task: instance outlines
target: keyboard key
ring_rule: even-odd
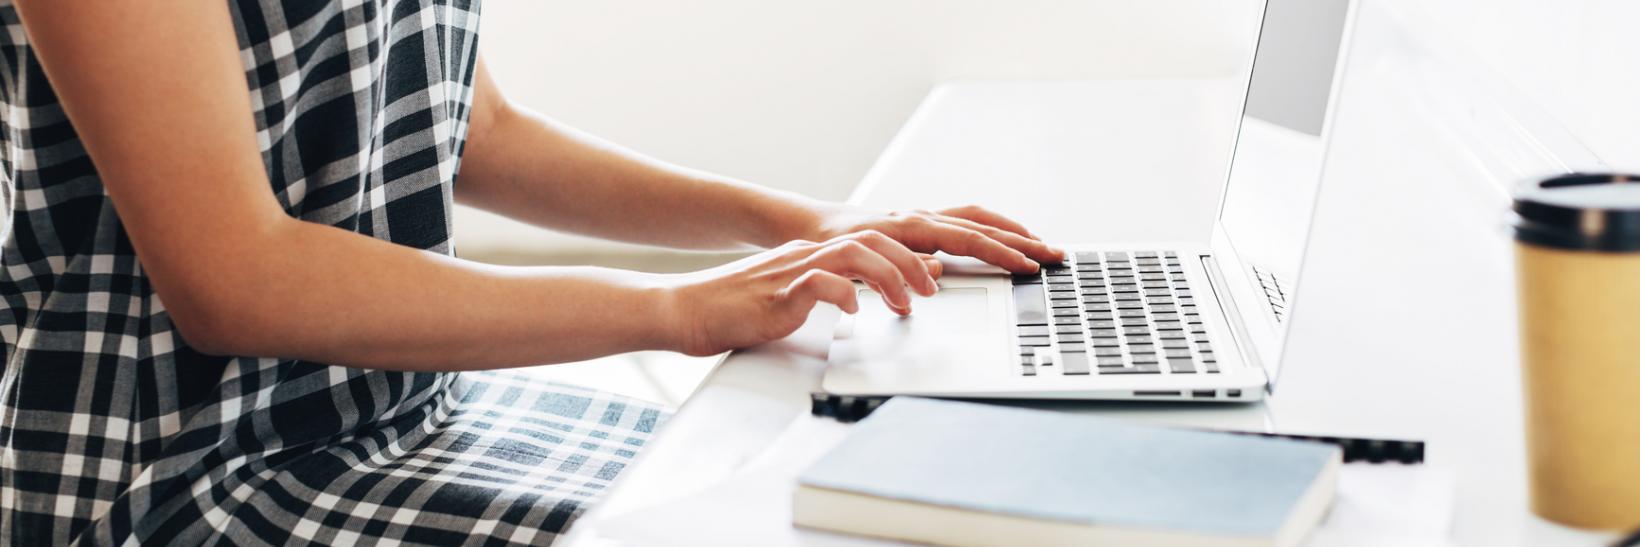
[[[1169,339],[1164,341],[1161,345],[1164,349],[1171,350],[1183,350],[1187,352],[1191,349],[1187,341],[1182,339]]]
[[[1216,362],[1216,358],[1214,353],[1210,351],[1206,352],[1202,352],[1199,354],[1202,361],[1205,362]]]
[[[1081,325],[1077,324],[1078,325],[1061,325],[1053,327],[1054,333],[1081,333],[1082,331]],[[1046,329],[1048,327],[1037,327]]]
[[[1169,371],[1175,374],[1188,374],[1196,372],[1192,361],[1188,359],[1168,359]]]
[[[1120,356],[1096,356],[1095,358],[1096,362],[1099,367],[1118,367],[1125,366],[1124,361]]]
[[[1048,314],[1045,299],[1045,293],[1041,284],[1022,284],[1013,286],[1012,295],[1016,310],[1016,324],[1021,325],[1046,325]]]
[[[1039,347],[1049,346],[1049,336],[1020,336],[1019,340],[1020,346]]]
[[[1178,330],[1183,330],[1183,324],[1177,321],[1159,321],[1155,323],[1157,331]]]
[[[1129,343],[1142,344],[1152,343],[1152,336],[1147,336],[1142,335],[1140,336],[1129,336],[1124,339]]]
[[[1043,280],[1039,274],[1013,274],[1010,279],[1014,285],[1043,284]]]
[[[1145,289],[1143,292],[1144,296],[1151,297],[1167,296],[1170,292],[1166,289]]]
[[[1088,325],[1090,329],[1113,329],[1117,326],[1115,321],[1105,320],[1099,321],[1089,321]]]
[[[1075,317],[1079,316],[1081,312],[1075,308],[1056,308],[1051,311],[1054,317]]]
[[[1148,328],[1144,327],[1122,327],[1122,331],[1124,335],[1148,335],[1150,332]]]
[[[1122,309],[1117,311],[1117,317],[1143,317],[1146,315],[1143,309]]]
[[[1115,338],[1118,332],[1114,329],[1094,329],[1088,334],[1092,338]]]
[[[1159,314],[1166,313],[1173,313],[1177,311],[1177,307],[1170,304],[1155,304],[1151,306],[1151,311]]]
[[[1216,363],[1209,362],[1204,364],[1204,369],[1206,373],[1211,373],[1215,374],[1220,372],[1220,370]]]
[[[1132,361],[1136,364],[1150,364],[1157,363],[1159,358],[1154,354],[1134,354],[1132,357]]]
[[[1124,252],[1108,252],[1104,254],[1107,261],[1127,261],[1129,257],[1128,253]]]
[[[1089,321],[1113,321],[1114,317],[1113,313],[1108,311],[1091,311],[1086,313],[1086,316]]]
[[[1062,374],[1069,375],[1085,375],[1090,373],[1090,368],[1087,354],[1076,352],[1068,352],[1060,354],[1059,362],[1062,367]]]
[[[1137,258],[1158,258],[1158,252],[1148,251],[1142,251],[1140,252],[1136,252],[1132,255]]]
[[[1101,299],[1091,302],[1086,298],[1083,299],[1085,310],[1092,312],[1107,312],[1112,310],[1113,305]]]
[[[1118,347],[1113,347],[1095,346],[1093,349],[1093,354],[1097,356],[1119,356],[1123,355],[1123,351]]]
[[[1081,319],[1074,316],[1055,316],[1053,319],[1053,324],[1058,325],[1081,325]]]
[[[1149,320],[1143,317],[1127,317],[1121,319],[1122,326],[1148,326]]]
[[[1089,342],[1091,346],[1096,348],[1105,347],[1119,347],[1119,341],[1114,337],[1110,337],[1106,338],[1102,337],[1100,338],[1091,338]]]
[[[1075,278],[1073,274],[1066,273],[1064,274],[1057,274],[1045,276],[1049,283],[1067,283],[1074,282]]]
[[[1024,326],[1019,328],[1018,334],[1022,336],[1045,336],[1049,334],[1049,327],[1045,326]]]
[[[1092,263],[1096,263],[1100,262],[1100,254],[1097,252],[1077,252],[1074,256],[1076,262],[1080,264]]]
[[[1146,354],[1155,353],[1155,346],[1152,344],[1128,344],[1127,347],[1128,352],[1132,354]]]
[[[1062,353],[1084,353],[1087,348],[1082,342],[1079,341],[1075,342],[1062,342],[1060,345],[1060,349]]]
[[[1058,309],[1077,309],[1079,308],[1077,300],[1071,299],[1052,299],[1050,302],[1050,307]]]
[[[1191,350],[1187,348],[1171,349],[1164,349],[1164,356],[1169,359],[1181,359],[1188,360],[1191,358],[1192,354]]]
[[[1157,313],[1153,313],[1151,317],[1157,321],[1179,321],[1180,319],[1178,314],[1170,312],[1161,312]]]
[[[1075,292],[1077,287],[1072,283],[1048,283],[1048,290],[1052,292]]]
[[[1022,364],[1021,369],[1021,374],[1024,376],[1036,376],[1036,368],[1034,364]]]

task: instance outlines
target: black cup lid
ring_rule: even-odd
[[[1515,195],[1513,206],[1516,217],[1514,224],[1516,241],[1560,249],[1604,251],[1640,251],[1640,175],[1620,174],[1585,174],[1560,176],[1523,185]]]

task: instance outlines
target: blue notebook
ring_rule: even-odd
[[[894,539],[952,545],[1296,545],[1320,520],[1331,501],[1341,457],[1338,447],[1315,443],[1146,426],[1092,417],[978,404],[903,397],[893,399],[855,427],[848,437],[801,476],[794,498],[794,522],[804,526]]]

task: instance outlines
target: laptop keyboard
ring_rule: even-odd
[[[1267,299],[1275,319],[1279,323],[1284,323],[1288,310],[1288,295],[1291,289],[1288,284],[1278,278],[1273,274],[1255,266],[1251,267]]]
[[[1185,374],[1213,374],[1221,372],[1180,260],[1175,252],[1076,252],[1073,263],[1044,266],[1039,274],[1014,276],[1012,289],[1019,335],[1020,374],[1033,377],[1058,365],[1060,375]],[[1039,353],[1051,353],[1058,358],[1038,360]]]

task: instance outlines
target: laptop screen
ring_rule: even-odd
[[[1264,295],[1258,303],[1237,302],[1244,322],[1261,321],[1269,325],[1254,330],[1273,333],[1273,343],[1262,345],[1260,358],[1271,371],[1272,382],[1291,302],[1320,178],[1323,131],[1350,0],[1267,0],[1247,92],[1246,104],[1221,205],[1218,229],[1234,250],[1242,274],[1231,278],[1257,285],[1253,294]]]

